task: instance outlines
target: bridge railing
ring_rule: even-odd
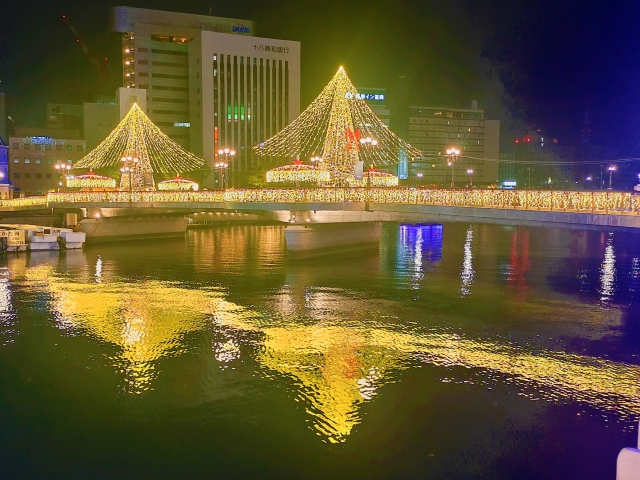
[[[630,193],[602,191],[584,192],[480,189],[460,190],[397,188],[313,188],[307,189],[285,188],[267,188],[263,189],[234,189],[222,191],[176,192],[81,192],[50,193],[45,197],[32,197],[0,201],[0,207],[26,207],[49,206],[58,204],[119,203],[125,204],[156,203],[337,203],[364,202],[387,204],[408,204],[511,209],[609,213],[640,214],[640,195]]]

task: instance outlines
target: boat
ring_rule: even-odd
[[[153,238],[184,236],[188,225],[188,219],[183,217],[155,217],[151,216],[135,217],[102,217],[98,216],[94,218],[85,218],[79,222],[82,231],[86,234],[87,242],[95,243],[125,240],[145,240]]]
[[[72,229],[22,224],[17,224],[15,228],[24,231],[27,249],[31,251],[42,250],[55,250],[78,249],[82,248],[87,236],[82,232],[76,232]]]
[[[378,247],[383,225],[379,222],[364,222],[350,223],[316,224],[297,224],[289,225],[284,229],[286,245],[289,255],[297,257],[303,257],[328,255],[346,251],[360,250],[370,247]]]
[[[0,226],[0,230],[8,233],[18,239],[18,246],[21,238],[26,245],[26,249],[31,251],[42,250],[54,250],[81,249],[87,236],[82,232],[76,232],[69,228],[62,228],[23,224],[5,224]],[[22,250],[25,248],[18,248],[14,250]]]

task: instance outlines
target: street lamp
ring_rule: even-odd
[[[128,185],[129,189],[130,197],[132,197],[132,192],[133,188],[132,181],[132,174],[137,171],[137,168],[139,160],[136,156],[128,155],[124,155],[120,158],[124,165],[119,169],[124,175],[128,174],[129,179]]]
[[[418,173],[416,174],[417,180],[418,185],[420,185],[422,180],[423,175],[422,173]]]
[[[66,182],[67,176],[69,172],[72,167],[68,164],[56,164],[54,169],[61,171],[62,177],[62,181],[61,185],[64,192],[66,189]]]
[[[457,148],[453,147],[448,149],[447,150],[446,152],[449,157],[448,166],[452,166],[451,187],[454,188],[454,164],[457,159],[458,155],[459,157],[460,152]]]
[[[470,177],[470,186],[473,187],[473,176],[474,170],[472,169],[467,169],[467,173]]]
[[[214,165],[218,170],[219,178],[218,185],[219,189],[225,189],[225,184],[224,186],[222,182],[227,183],[226,169],[229,165],[229,157],[233,158],[236,154],[236,151],[234,149],[225,148],[217,150],[219,155],[224,157],[224,161],[220,161]],[[224,168],[224,176],[222,174]]]
[[[607,168],[609,169],[608,170],[610,175],[609,184],[609,188],[611,191],[612,187],[612,175],[616,168],[615,166],[611,166]]]

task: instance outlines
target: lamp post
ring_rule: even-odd
[[[218,150],[218,155],[223,157],[225,161],[220,161],[215,164],[215,166],[218,170],[219,178],[218,185],[219,189],[225,190],[226,186],[222,184],[226,184],[227,182],[226,169],[229,165],[229,157],[233,158],[236,154],[236,151],[234,149],[224,148]],[[224,170],[224,176],[223,173],[223,168]]]
[[[588,188],[589,189],[593,188],[591,187],[592,177],[592,176],[590,175],[586,177],[586,180]]]
[[[609,190],[613,189],[612,188],[612,175],[616,168],[615,166],[611,166],[607,168],[609,169],[608,170],[610,175],[609,182]]]
[[[128,175],[129,179],[128,183],[130,196],[130,203],[132,200],[132,193],[133,189],[132,180],[132,175],[137,172],[137,168],[139,160],[137,156],[127,155],[122,155],[121,159],[123,166],[119,169],[124,175]]]
[[[474,170],[472,169],[467,169],[467,173],[470,177],[470,186],[473,187],[473,176]]]
[[[219,178],[218,187],[223,190],[227,187],[228,183],[226,170],[229,165],[229,157],[233,158],[236,154],[236,150],[228,148],[223,148],[218,151],[219,156],[221,156],[225,159],[215,164],[216,168],[218,168]]]
[[[418,173],[416,174],[417,180],[417,185],[421,185],[421,183],[423,175],[422,173]]]
[[[454,188],[455,185],[454,180],[454,165],[460,153],[460,152],[457,148],[453,147],[452,147],[446,150],[446,152],[449,158],[448,165],[449,167],[450,165],[452,169],[451,182],[451,188]]]
[[[56,164],[54,169],[61,171],[62,177],[62,190],[66,192],[66,179],[69,172],[72,167],[68,164]]]
[[[370,137],[366,137],[360,139],[361,146],[365,152],[369,150],[369,149],[378,146],[378,140],[374,138]],[[371,175],[375,170],[373,163],[371,163],[368,171],[367,182],[367,188],[371,188]]]

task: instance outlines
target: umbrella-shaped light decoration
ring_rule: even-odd
[[[304,164],[301,160],[294,160],[293,164],[286,165],[266,171],[266,181],[269,183],[294,183],[298,184],[302,182],[313,183],[328,183],[330,179],[330,172],[313,165]]]
[[[135,102],[131,108],[118,125],[101,144],[76,163],[75,168],[81,168],[96,169],[120,166],[128,160],[137,159],[136,163],[127,166],[133,171],[128,171],[120,177],[120,190],[139,190],[153,185],[153,173],[176,174],[182,172],[195,170],[205,164],[203,160],[185,150],[163,133],[147,116]]]
[[[67,177],[67,188],[90,189],[103,188],[115,189],[117,182],[115,178],[96,174],[92,171],[87,172],[89,173]]]
[[[389,129],[371,109],[349,79],[344,69],[340,67],[338,71],[316,99],[290,124],[277,134],[253,148],[255,153],[263,157],[278,158],[305,157],[320,151],[323,159],[322,169],[330,171],[330,186],[348,186],[354,181],[356,162],[361,161],[366,165],[384,165],[413,160],[423,155],[421,151],[405,142]]]
[[[197,183],[191,180],[185,179],[177,175],[175,178],[162,181],[158,183],[158,190],[165,191],[197,191],[199,187]]]

